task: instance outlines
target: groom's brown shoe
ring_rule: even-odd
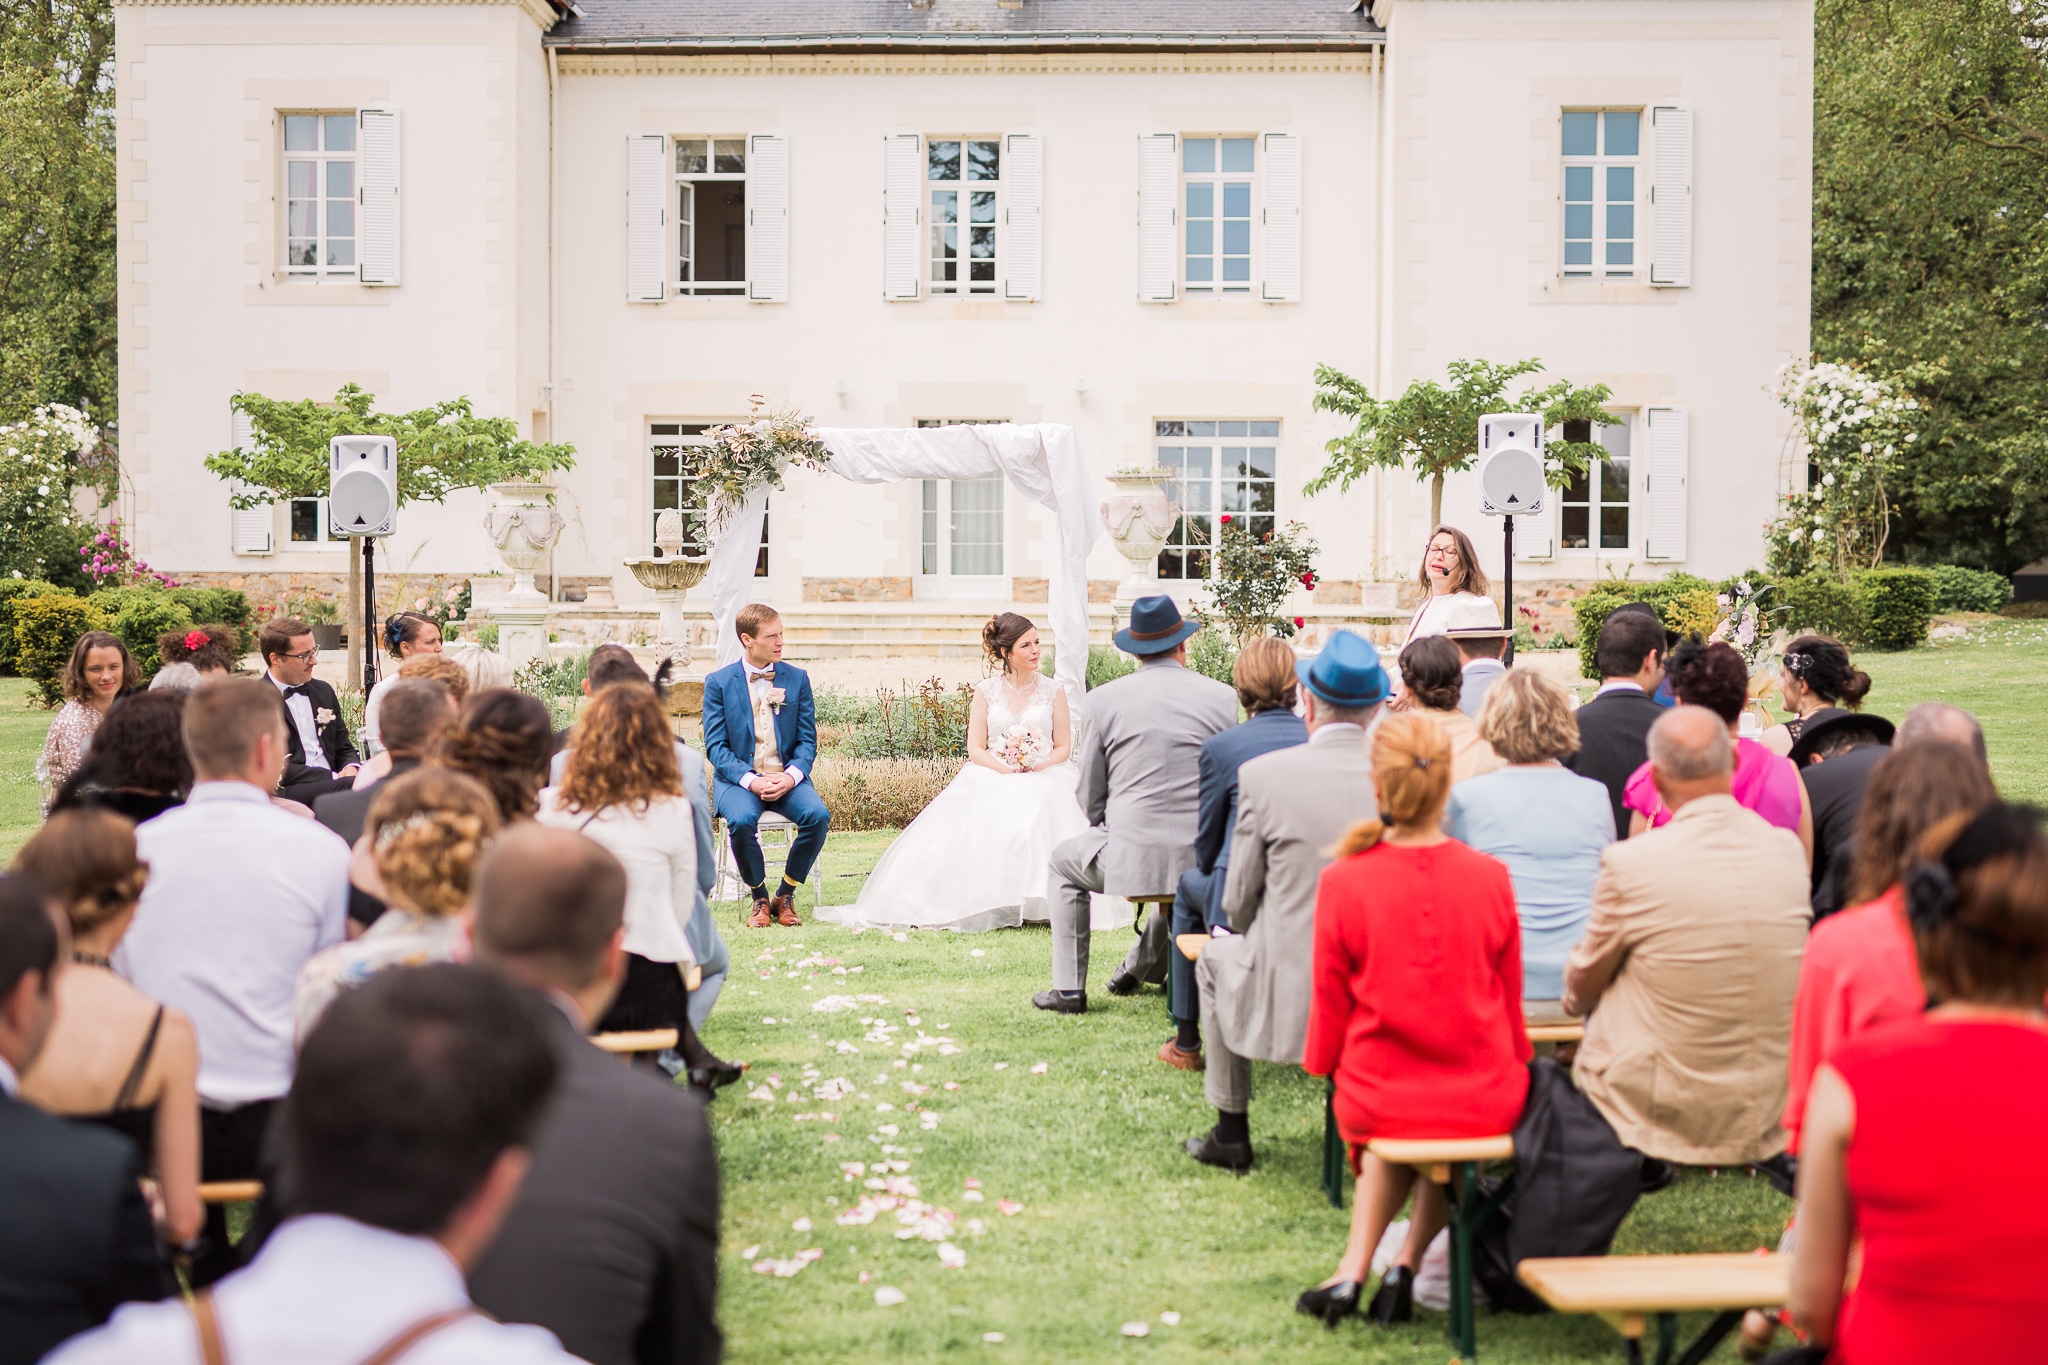
[[[772,903],[767,897],[754,899],[752,909],[747,920],[747,928],[766,929],[773,925]]]
[[[776,924],[782,927],[800,927],[802,922],[794,908],[794,891],[775,895],[768,904],[774,915]]]

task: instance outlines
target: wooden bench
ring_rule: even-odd
[[[1740,1322],[1744,1310],[1781,1305],[1789,1296],[1790,1256],[1739,1254],[1530,1258],[1519,1263],[1518,1277],[1558,1312],[1597,1314],[1611,1322],[1622,1336],[1628,1365],[1642,1365],[1641,1342],[1653,1317],[1658,1331],[1657,1365],[1700,1365]],[[1711,1310],[1716,1315],[1682,1353],[1676,1351],[1677,1312]]]
[[[1532,1043],[1576,1043],[1583,1040],[1584,1032],[1583,1022],[1575,1022],[1525,1025],[1527,1035]]]
[[[1174,894],[1127,896],[1134,909],[1133,931],[1141,936],[1151,907],[1161,907],[1169,917],[1170,926],[1171,907],[1175,899]],[[1164,990],[1169,1017],[1173,1017],[1173,974],[1169,963],[1164,986]]]
[[[252,1202],[260,1198],[264,1188],[262,1182],[254,1180],[207,1182],[199,1185],[198,1190],[202,1202],[208,1204],[220,1204],[244,1202]]]
[[[657,1053],[679,1046],[679,1030],[671,1028],[626,1032],[615,1032],[593,1035],[590,1041],[599,1049],[611,1054],[629,1056],[634,1054]]]
[[[1449,1334],[1462,1361],[1476,1359],[1476,1322],[1473,1301],[1472,1240],[1512,1191],[1513,1177],[1504,1180],[1492,1194],[1481,1196],[1477,1181],[1482,1166],[1514,1158],[1514,1143],[1509,1134],[1463,1139],[1376,1139],[1367,1143],[1367,1151],[1388,1164],[1409,1166],[1443,1189],[1449,1208],[1450,1256]]]

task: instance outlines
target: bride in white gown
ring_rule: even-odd
[[[1052,679],[1040,674],[1041,645],[1034,624],[1016,613],[1000,613],[983,628],[983,647],[1001,670],[975,687],[967,735],[968,764],[887,849],[853,905],[820,907],[815,918],[849,924],[977,932],[1048,919],[1046,893],[1052,848],[1088,828],[1077,800],[1078,771],[1070,761],[1072,738],[1067,695]],[[1104,929],[1129,921],[1129,908],[1109,896],[1093,897],[1092,928]]]

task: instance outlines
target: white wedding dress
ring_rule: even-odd
[[[816,919],[849,924],[978,932],[1049,919],[1046,895],[1053,846],[1086,830],[1089,824],[1077,801],[1078,769],[1071,761],[1031,772],[1007,774],[970,762],[885,851],[853,905],[820,907]],[[1050,749],[1057,683],[1039,674],[1028,703],[1018,712],[1000,674],[976,685],[987,706],[987,734],[993,738],[1015,724],[1036,732]],[[1130,906],[1119,898],[1095,894],[1091,904],[1091,929],[1101,930],[1130,922]]]

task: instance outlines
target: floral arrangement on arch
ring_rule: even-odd
[[[1919,437],[1918,400],[1910,396],[1911,373],[1881,377],[1851,365],[1800,359],[1789,362],[1778,372],[1774,394],[1794,415],[1812,477],[1807,488],[1784,495],[1780,516],[1769,529],[1770,567],[1779,572],[1800,573],[1819,569],[1839,573],[1880,565],[1891,526],[1891,503],[1886,484],[1897,485],[1905,475],[1905,463]]]
[[[693,483],[694,497],[705,510],[708,530],[715,540],[754,491],[764,488],[783,489],[785,472],[793,465],[823,472],[829,468],[830,458],[811,421],[793,408],[770,408],[762,395],[753,395],[749,421],[713,427],[707,434],[710,443],[701,456]]]

